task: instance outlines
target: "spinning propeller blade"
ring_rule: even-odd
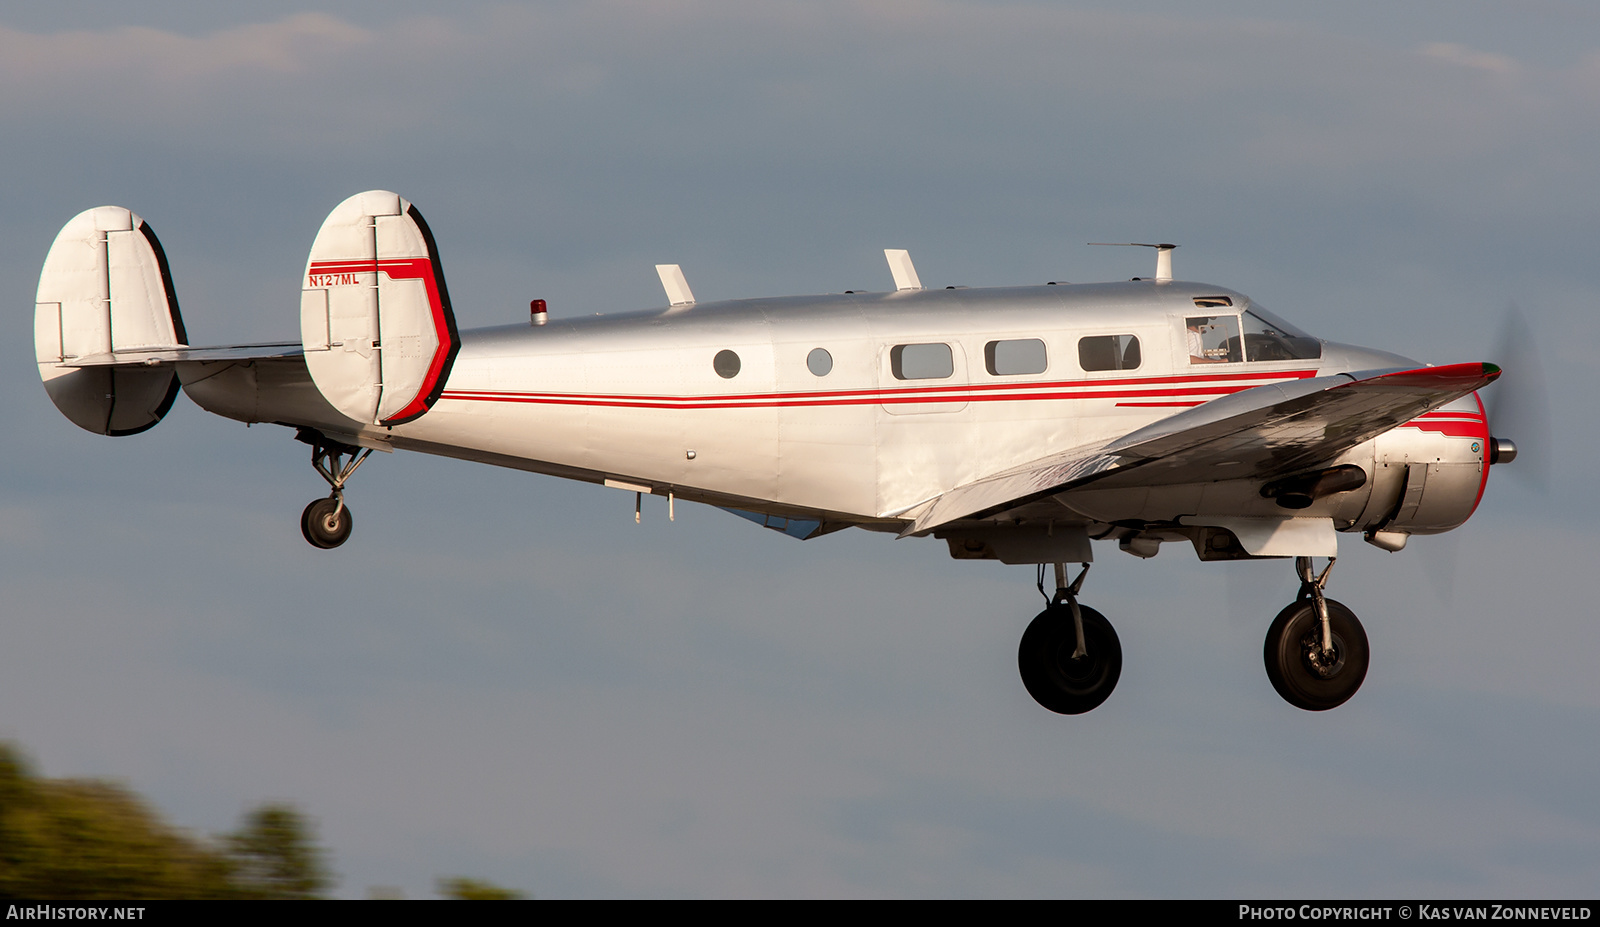
[[[1500,379],[1486,392],[1485,403],[1490,432],[1493,437],[1513,440],[1517,449],[1516,464],[1510,470],[1534,488],[1543,491],[1548,485],[1552,457],[1552,435],[1548,397],[1538,343],[1522,312],[1513,304],[1507,308],[1493,359],[1504,371]]]

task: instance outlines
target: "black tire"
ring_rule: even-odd
[[[1122,662],[1120,642],[1110,622],[1096,610],[1079,605],[1084,631],[1086,655],[1078,660],[1072,658],[1076,645],[1076,634],[1070,608],[1064,604],[1049,606],[1033,620],[1022,637],[1018,657],[1019,669],[1025,686],[1032,697],[1043,707],[1060,714],[1081,714],[1096,708],[1108,698],[1119,679]]]
[[[303,536],[313,546],[324,549],[331,549],[342,545],[350,536],[353,526],[353,517],[348,505],[340,509],[338,502],[331,497],[314,500],[303,510],[301,522]]]
[[[1292,604],[1278,613],[1267,634],[1264,647],[1264,659],[1267,675],[1278,694],[1291,705],[1309,711],[1323,711],[1337,707],[1352,697],[1363,683],[1369,666],[1370,654],[1368,639],[1359,620],[1348,608],[1333,600],[1326,600],[1335,654],[1333,665],[1321,670],[1316,656],[1320,651],[1321,627],[1314,606],[1308,598]]]

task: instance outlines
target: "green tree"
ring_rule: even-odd
[[[242,829],[228,837],[229,854],[236,867],[234,879],[239,889],[246,897],[280,899],[305,899],[318,897],[331,881],[321,850],[316,846],[310,826],[292,807],[269,803],[248,814]]]
[[[230,874],[234,864],[212,846],[171,829],[137,797],[119,786],[99,781],[51,780],[35,777],[14,747],[0,743],[0,897],[76,900],[234,897]]]
[[[486,881],[465,877],[440,878],[437,883],[438,893],[446,899],[453,900],[515,900],[523,897],[519,892],[498,886]]]
[[[318,897],[332,884],[324,850],[317,846],[311,823],[289,805],[266,804],[248,813],[235,833],[213,840],[197,838],[173,828],[137,796],[117,784],[94,780],[48,779],[35,776],[17,748],[0,741],[0,900],[18,899],[79,900],[114,899],[293,899]],[[500,900],[523,897],[518,893],[481,880],[458,877],[438,880],[438,891],[447,898]]]

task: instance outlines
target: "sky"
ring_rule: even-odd
[[[44,775],[118,779],[194,833],[221,833],[261,801],[290,800],[315,820],[345,896],[431,894],[438,876],[471,875],[542,897],[1590,897],[1600,877],[1598,630],[1583,585],[1600,549],[1600,505],[1591,479],[1600,415],[1584,400],[1600,371],[1594,256],[1600,229],[1600,8],[1573,0],[1278,3],[702,2],[420,3],[0,3],[0,272],[12,325],[0,344],[0,636],[0,737],[23,745]],[[327,489],[286,429],[220,420],[183,399],[156,429],[115,440],[79,431],[49,404],[30,357],[32,296],[46,249],[66,219],[97,204],[131,207],[161,235],[194,344],[296,338],[298,274],[322,217],[350,193],[395,189],[428,216],[462,328],[518,321],[536,296],[558,317],[661,306],[654,263],[681,263],[699,300],[889,288],[883,248],[908,248],[927,286],[1114,280],[1149,273],[1149,255],[1087,241],[1177,241],[1176,276],[1238,289],[1311,333],[1439,363],[1494,359],[1513,306],[1530,349],[1497,387],[1548,395],[1553,438],[1525,417],[1496,428],[1527,446],[1463,528],[1391,555],[1346,538],[1329,590],[1363,618],[1374,652],[1365,687],[1339,710],[1307,714],[1280,701],[1262,671],[1262,636],[1296,588],[1289,562],[1202,564],[1175,547],[1145,562],[1102,547],[1082,597],[1115,623],[1126,659],[1117,692],[1092,714],[1061,718],[1033,704],[1016,676],[1016,641],[1041,605],[1030,568],[950,560],[942,543],[848,531],[801,543],[705,507],[648,500],[636,527],[629,493],[420,455],[375,456],[350,484],[355,536],[338,551],[313,550],[298,534],[300,508]]]

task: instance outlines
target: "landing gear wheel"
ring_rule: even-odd
[[[1043,707],[1060,714],[1081,714],[1096,708],[1108,698],[1119,679],[1122,660],[1120,641],[1108,620],[1097,611],[1080,605],[1086,655],[1074,659],[1077,642],[1073,616],[1067,603],[1057,603],[1049,606],[1034,619],[1024,634],[1019,648],[1018,663],[1023,682],[1031,696]]]
[[[348,506],[341,506],[337,499],[330,497],[314,500],[303,510],[301,522],[302,532],[306,540],[316,547],[326,549],[336,548],[347,540],[353,528],[353,516]]]
[[[1361,623],[1348,608],[1333,600],[1326,600],[1333,650],[1331,654],[1324,654],[1321,644],[1321,624],[1312,600],[1304,599],[1291,604],[1278,614],[1267,633],[1264,650],[1266,672],[1276,691],[1291,705],[1309,711],[1322,711],[1337,707],[1353,696],[1362,684],[1368,669],[1370,656],[1368,640]]]
[[[303,536],[315,547],[326,549],[338,547],[348,539],[353,525],[353,518],[348,507],[343,504],[343,488],[354,472],[373,453],[371,448],[362,449],[333,440],[315,429],[303,426],[297,430],[296,440],[311,445],[313,467],[331,487],[330,497],[313,501],[303,510],[301,523]]]

